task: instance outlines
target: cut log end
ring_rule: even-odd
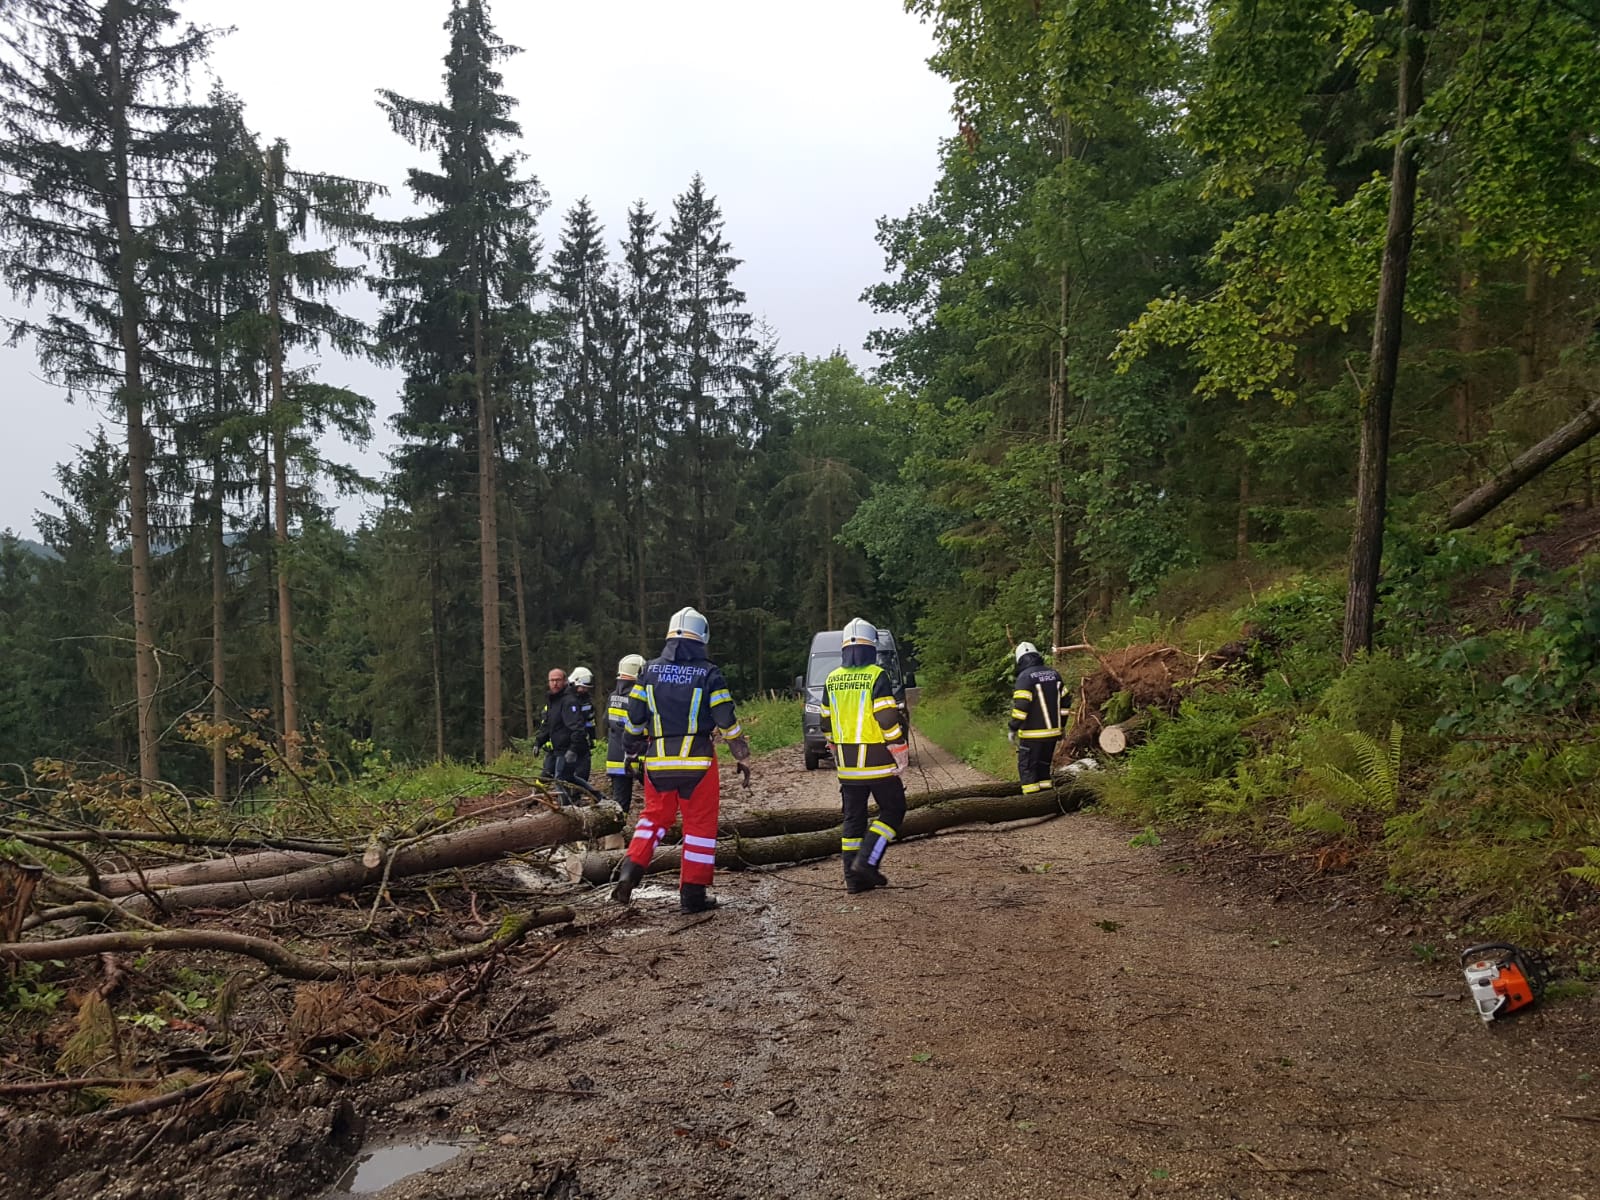
[[[1122,723],[1104,726],[1100,731],[1098,737],[1098,744],[1102,751],[1109,755],[1120,755],[1144,739],[1143,718],[1135,718]]]

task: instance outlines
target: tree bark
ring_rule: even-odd
[[[141,794],[148,795],[159,778],[159,727],[157,719],[157,673],[151,593],[148,474],[152,454],[146,422],[143,375],[141,317],[144,302],[137,275],[138,258],[132,219],[130,183],[128,107],[132,100],[123,76],[120,38],[114,35],[110,52],[110,76],[113,154],[113,216],[117,264],[118,326],[123,362],[122,402],[127,429],[129,495],[129,530],[135,651],[135,672]]]
[[[928,835],[941,829],[969,823],[995,823],[1075,811],[1093,799],[1092,791],[1079,787],[1059,787],[1050,791],[988,799],[974,798],[948,800],[908,811],[899,839]],[[750,839],[737,838],[719,841],[716,866],[727,869],[798,862],[839,854],[842,827],[836,818],[831,826],[821,830],[789,833]],[[601,884],[609,880],[624,851],[587,853],[582,861],[581,876],[586,883]],[[647,871],[658,874],[679,868],[682,846],[658,849]]]
[[[1391,418],[1402,339],[1404,303],[1413,233],[1418,174],[1417,143],[1410,126],[1422,100],[1422,80],[1430,0],[1405,0],[1396,121],[1399,134],[1393,161],[1387,233],[1382,262],[1367,385],[1363,394],[1356,523],[1350,551],[1349,582],[1343,637],[1343,654],[1346,661],[1371,648],[1383,547]]]
[[[1241,463],[1239,479],[1238,500],[1236,519],[1236,561],[1243,563],[1251,558],[1249,536],[1250,532],[1249,507],[1251,498],[1249,462],[1247,456]]]
[[[1597,397],[1576,417],[1522,454],[1492,479],[1475,490],[1452,508],[1447,519],[1447,529],[1458,529],[1470,526],[1556,462],[1600,433],[1600,397]]]
[[[519,523],[514,515],[511,522],[512,534],[510,541],[515,588],[526,733],[526,737],[531,740],[536,736],[536,717],[534,705],[534,691],[525,579],[520,551]]]
[[[1474,433],[1474,397],[1472,356],[1476,353],[1478,317],[1477,281],[1472,272],[1464,268],[1460,275],[1460,307],[1457,332],[1457,352],[1461,359],[1460,376],[1453,391],[1453,403],[1457,442],[1463,444],[1471,441]]]
[[[267,222],[268,252],[269,387],[272,441],[274,560],[276,570],[281,698],[282,754],[292,769],[300,765],[300,740],[291,589],[287,465],[290,416],[284,383],[284,352],[282,322],[282,303],[285,271],[282,259],[286,250],[280,243],[275,185],[282,169],[282,144],[275,144],[268,152],[263,203]]]
[[[268,939],[217,930],[193,930],[109,933],[0,945],[0,961],[20,962],[78,958],[107,953],[140,953],[165,950],[206,950],[253,957],[283,977],[312,981],[327,981],[366,976],[429,974],[479,961],[518,943],[536,928],[571,922],[577,917],[573,908],[563,906],[539,910],[508,919],[494,936],[483,942],[453,950],[399,959],[332,960],[312,958],[294,953],[277,942]]]
[[[611,810],[571,808],[558,812],[548,811],[432,836],[395,849],[389,857],[388,880],[482,864],[506,855],[541,847],[596,838],[622,829],[623,821]],[[160,892],[158,908],[169,913],[196,908],[229,908],[264,900],[321,898],[374,885],[386,879],[382,855],[374,856],[372,865],[361,855],[355,855],[262,880],[203,884]],[[123,903],[124,910],[146,916],[157,908],[149,896],[138,895]]]
[[[1539,329],[1542,315],[1542,287],[1543,269],[1538,252],[1531,252],[1526,263],[1524,294],[1524,323],[1518,347],[1518,388],[1529,387],[1538,380]]]
[[[107,897],[118,897],[220,881],[250,881],[288,874],[329,861],[330,856],[306,851],[263,851],[179,864],[142,871],[101,876],[96,890]],[[83,886],[91,886],[87,879],[80,878],[70,881]]]
[[[483,754],[485,763],[494,762],[503,748],[502,676],[501,671],[499,565],[494,422],[491,392],[488,386],[482,323],[482,297],[475,294],[472,326],[477,417],[480,566],[480,596],[482,615],[483,695]]]
[[[430,639],[435,743],[436,749],[435,762],[443,762],[446,756],[446,746],[444,706],[442,633],[443,627],[440,574],[441,566],[437,551],[430,536]]]

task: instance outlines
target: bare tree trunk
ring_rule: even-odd
[[[477,410],[479,535],[480,545],[480,592],[482,615],[483,690],[483,755],[486,763],[496,760],[503,747],[503,732],[498,545],[493,407],[486,377],[481,305],[475,296],[473,318],[474,368]]]
[[[834,547],[832,538],[831,495],[824,493],[826,553],[826,628],[830,630],[838,628],[835,619],[835,566]]]
[[[1249,560],[1251,556],[1249,537],[1250,531],[1249,508],[1251,498],[1249,462],[1247,456],[1241,463],[1239,482],[1238,503],[1236,521],[1236,560],[1241,563]]]
[[[1457,350],[1462,360],[1461,375],[1454,389],[1454,415],[1458,444],[1472,441],[1474,421],[1474,395],[1471,359],[1477,348],[1478,307],[1476,290],[1478,281],[1470,271],[1463,269],[1460,278],[1461,295],[1457,334]]]
[[[441,639],[443,626],[440,575],[440,565],[436,549],[430,542],[430,583],[431,611],[430,632],[436,755],[436,762],[444,762],[446,749],[444,709],[443,658]]]
[[[1525,272],[1524,303],[1524,323],[1518,350],[1518,387],[1528,387],[1538,380],[1539,327],[1541,318],[1543,269],[1537,251],[1528,256]]]
[[[1600,433],[1600,397],[1576,417],[1520,455],[1508,466],[1453,507],[1446,522],[1449,529],[1459,529],[1473,524],[1550,466]]]
[[[1343,635],[1343,653],[1346,661],[1371,648],[1384,536],[1390,430],[1402,335],[1402,324],[1417,191],[1417,143],[1409,127],[1420,105],[1430,0],[1405,0],[1397,112],[1398,135],[1393,163],[1388,224],[1375,317],[1368,382],[1363,396],[1356,525],[1350,551],[1349,583]]]
[[[291,589],[287,466],[290,415],[284,385],[284,354],[282,316],[285,247],[280,246],[275,187],[282,164],[282,144],[272,146],[267,164],[265,205],[268,222],[269,375],[272,441],[274,559],[276,568],[283,747],[283,755],[292,768],[300,763],[300,740]]]
[[[531,740],[535,735],[535,718],[533,680],[525,581],[520,552],[520,538],[518,534],[518,523],[513,515],[511,523],[511,544],[517,614],[526,732],[526,736]]]
[[[225,684],[225,621],[227,554],[223,518],[222,456],[218,454],[213,461],[213,480],[210,521],[212,636],[211,674],[213,739],[212,754],[212,795],[220,804],[228,796],[226,746],[219,731],[226,719]]]
[[[114,217],[118,270],[119,334],[123,360],[122,402],[127,429],[129,497],[129,530],[135,654],[135,673],[141,793],[148,794],[160,776],[157,707],[157,668],[152,607],[148,476],[152,452],[146,421],[140,319],[144,303],[138,280],[129,175],[129,138],[120,46],[113,38],[110,87],[119,103],[113,105]]]
[[[1065,443],[1066,419],[1070,393],[1069,336],[1071,281],[1068,271],[1063,267],[1059,279],[1057,341],[1052,353],[1052,368],[1049,382],[1050,399],[1049,436],[1052,442],[1054,465],[1050,485],[1052,520],[1052,646],[1065,645],[1065,621],[1068,563],[1065,494],[1066,447]],[[1072,126],[1070,117],[1062,117],[1060,157],[1063,164],[1070,161],[1072,150]]]

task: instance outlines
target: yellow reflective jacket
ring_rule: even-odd
[[[841,781],[850,782],[885,778],[895,774],[895,763],[889,747],[907,741],[889,675],[876,663],[863,666],[842,666],[833,670],[825,681],[820,715],[822,731],[833,746],[837,773]]]

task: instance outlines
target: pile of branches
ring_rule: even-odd
[[[475,1004],[511,951],[539,930],[573,929],[583,912],[595,913],[618,862],[623,815],[611,804],[567,806],[537,787],[437,809],[400,831],[385,828],[361,837],[148,820],[142,829],[71,819],[57,809],[16,809],[0,820],[0,1023],[26,1008],[34,1012],[32,1053],[0,1058],[0,1107],[67,1109],[94,1123],[190,1105],[189,1111],[219,1111],[231,1097],[316,1074],[343,1082],[390,1069],[426,1048],[436,1055],[465,1040],[458,1058],[511,1036],[528,1036],[528,1023]],[[726,822],[719,833],[718,864],[730,869],[805,861],[838,853],[840,811],[833,807],[751,813]],[[911,796],[904,836],[923,836],[955,825],[1043,817],[1078,808],[1086,795],[1070,788],[1023,796],[1017,783],[996,783]],[[484,880],[480,867],[544,850],[550,879],[514,890]],[[668,840],[652,869],[677,870],[679,849]],[[567,944],[554,936],[538,954],[537,968]]]

